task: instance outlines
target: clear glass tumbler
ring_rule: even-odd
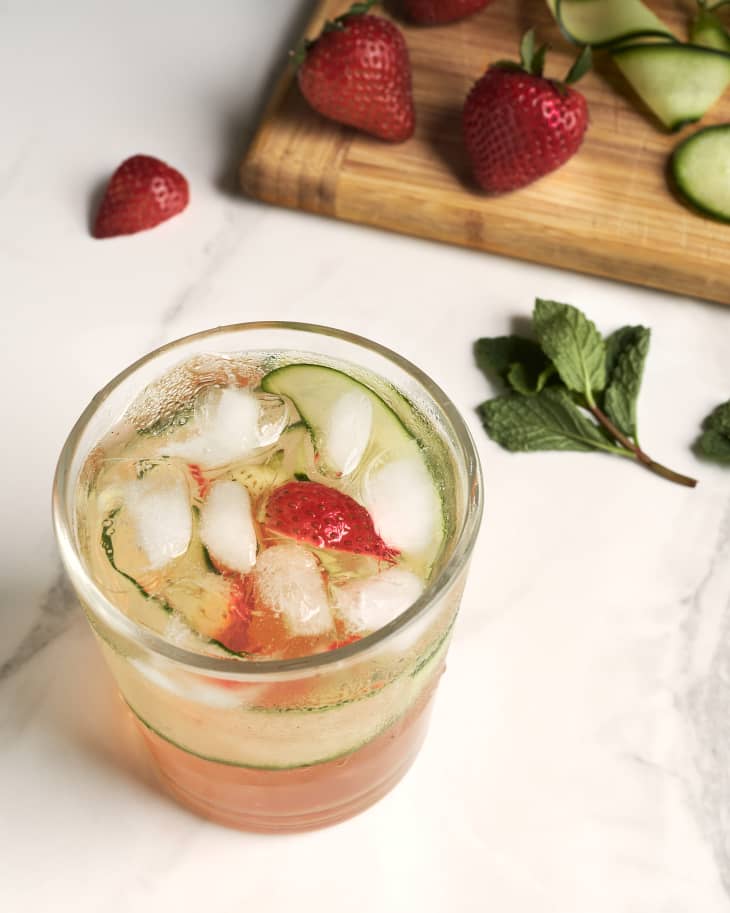
[[[395,353],[368,340],[341,331],[305,324],[270,322],[221,327],[167,344],[128,367],[95,396],[72,430],[60,455],[53,495],[55,529],[64,564],[122,696],[139,727],[163,786],[181,803],[207,818],[242,829],[275,832],[296,831],[328,825],[356,814],[384,796],[410,767],[423,741],[435,690],[441,675],[482,513],[482,483],[477,453],[465,423],[446,395],[420,370]],[[308,353],[325,364],[328,358],[356,365],[368,376],[399,392],[437,432],[446,455],[439,482],[449,494],[450,522],[444,557],[419,600],[381,630],[331,652],[287,660],[251,660],[206,656],[183,649],[126,616],[94,582],[84,557],[78,499],[79,476],[89,453],[119,420],[144,388],[175,366],[195,356],[263,351]]]

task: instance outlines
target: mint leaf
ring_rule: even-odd
[[[709,429],[704,431],[697,442],[697,448],[702,455],[708,458],[721,462],[730,463],[730,438],[717,430]]]
[[[707,416],[702,425],[703,431],[696,444],[696,448],[702,456],[721,462],[730,463],[730,401],[720,405]]]
[[[522,363],[516,363],[511,365],[507,374],[507,380],[511,387],[517,392],[527,396],[540,392],[555,373],[554,367],[549,363],[540,373],[536,375],[532,372]]]
[[[619,356],[634,339],[634,332],[636,328],[631,326],[625,326],[616,330],[605,339],[606,353],[606,375],[609,383],[614,373],[616,365]]]
[[[530,395],[541,390],[554,371],[549,360],[535,341],[516,335],[478,339],[475,345],[475,358],[480,369],[490,378],[498,378],[524,395]]]
[[[593,393],[602,391],[606,384],[606,347],[603,339],[593,323],[579,310],[570,305],[537,298],[533,314],[533,321],[537,336],[544,352],[553,363],[565,385],[572,391],[584,394],[590,406],[595,404]]]
[[[704,421],[703,426],[706,430],[713,430],[721,433],[726,436],[730,437],[730,400],[715,409]]]
[[[559,388],[547,387],[537,394],[528,397],[512,394],[501,396],[483,403],[479,409],[485,428],[492,439],[506,449],[513,451],[569,450],[573,451],[616,450],[606,439],[597,425],[587,419],[565,391]]]
[[[650,341],[650,330],[641,326],[621,328],[607,340],[607,367],[610,367],[609,381],[604,394],[603,405],[608,416],[623,433],[636,439],[637,435],[636,404],[642,381],[644,365],[648,353]]]

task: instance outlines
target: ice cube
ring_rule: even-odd
[[[259,555],[255,570],[257,594],[267,607],[282,614],[291,634],[295,636],[315,636],[329,632],[333,627],[333,620],[328,600],[322,568],[313,554],[303,547],[293,544],[271,546]]]
[[[212,390],[205,394],[200,406],[197,419],[197,432],[185,440],[170,442],[163,451],[163,454],[179,456],[204,468],[213,468],[244,459],[258,448],[268,446],[276,442],[287,422],[287,406],[281,398],[265,394],[255,394],[246,388],[226,388]]]
[[[126,485],[124,489],[124,500],[136,532],[137,540],[147,559],[147,569],[157,570],[186,552],[192,535],[192,516],[188,490],[183,478],[153,471]]]
[[[384,626],[397,617],[418,599],[424,589],[422,580],[410,571],[399,567],[391,567],[371,577],[352,580],[336,588],[334,594],[335,609],[342,617],[349,631],[360,634],[373,632]]]
[[[327,464],[335,471],[343,475],[348,475],[356,469],[360,462],[367,446],[371,435],[373,415],[372,401],[363,391],[353,390],[340,396],[334,403],[325,428],[323,447]]]
[[[375,467],[365,479],[363,490],[364,502],[372,517],[377,532],[388,545],[405,553],[417,553],[422,551],[433,541],[441,513],[441,505],[434,481],[422,458],[418,455],[395,460]]]
[[[226,570],[247,573],[256,563],[257,541],[251,510],[250,498],[247,489],[238,482],[221,480],[212,485],[200,510],[200,538],[214,560]]]

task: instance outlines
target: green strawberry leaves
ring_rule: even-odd
[[[717,407],[703,422],[703,432],[697,442],[697,449],[699,453],[708,458],[723,463],[730,463],[730,400]]]
[[[653,472],[676,483],[694,488],[696,480],[675,472],[651,459],[639,446],[637,432],[637,403],[650,341],[650,330],[641,326],[624,326],[605,339],[584,313],[571,305],[537,298],[533,314],[533,328],[538,341],[519,336],[484,338],[477,341],[474,351],[478,366],[491,378],[500,381],[512,391],[487,401],[478,408],[489,437],[509,451],[559,450],[603,451],[634,459]],[[722,425],[730,454],[730,407],[729,403],[726,412],[716,415],[706,433],[718,434]]]
[[[520,48],[520,66],[526,72],[535,76],[541,77],[543,75],[547,44],[536,48],[534,28],[526,32],[521,41]]]

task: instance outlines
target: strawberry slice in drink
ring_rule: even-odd
[[[319,548],[370,556],[390,562],[395,561],[398,551],[388,546],[376,532],[371,516],[365,508],[347,494],[317,482],[307,481],[292,481],[276,489],[270,497],[266,509],[264,525],[270,531]]]

